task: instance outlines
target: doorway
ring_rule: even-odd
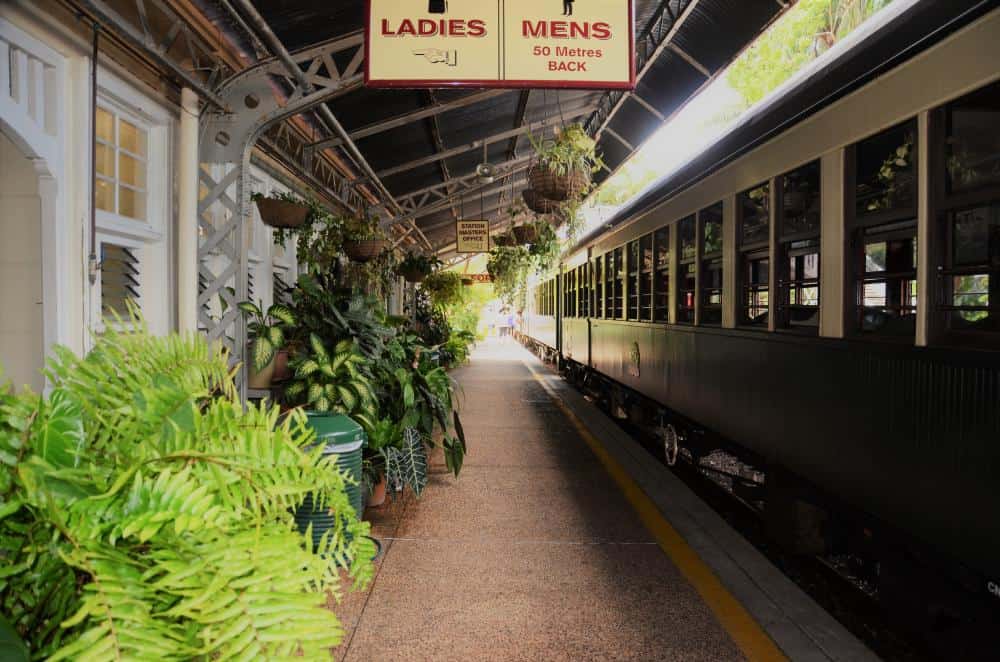
[[[38,177],[32,163],[8,137],[0,131],[0,312],[0,364],[3,370],[3,381],[9,381],[16,390],[27,386],[40,393],[45,383],[41,373],[44,360],[44,334],[43,315],[41,202],[38,186]]]

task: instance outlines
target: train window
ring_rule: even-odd
[[[691,216],[680,221],[678,227],[681,252],[679,264],[677,314],[676,322],[684,324],[693,324],[695,320],[695,301],[697,285],[697,271],[695,239],[697,235],[695,217]]]
[[[577,268],[578,307],[578,317],[587,318],[590,314],[589,309],[590,299],[588,275],[589,263],[584,263]]]
[[[740,243],[743,248],[769,241],[770,205],[770,188],[769,183],[764,183],[737,195],[737,202],[739,210],[740,228]]]
[[[768,250],[745,254],[744,261],[746,272],[743,276],[745,285],[744,287],[745,303],[743,324],[751,326],[767,328],[769,316],[769,280],[770,260]]]
[[[614,298],[613,317],[616,319],[622,319],[624,314],[625,268],[623,252],[623,247],[619,247],[614,250]]]
[[[696,250],[696,227],[695,218],[693,215],[684,219],[679,222],[680,252],[680,256],[681,260],[695,259]]]
[[[655,273],[653,285],[653,320],[657,322],[667,322],[669,318],[669,290],[670,286],[669,277],[670,247],[669,243],[670,239],[669,228],[665,227],[656,231],[653,236],[653,246]]]
[[[628,244],[628,260],[627,265],[628,279],[627,298],[628,296],[627,319],[632,320],[638,320],[639,316],[639,287],[638,289],[640,258],[639,245],[639,241],[635,240]]]
[[[860,333],[912,338],[915,334],[918,287],[916,276],[917,255],[916,220],[917,181],[916,176],[916,121],[911,120],[857,143],[852,149],[854,157],[848,164],[853,171],[854,204],[849,206],[854,216],[852,228],[852,260],[855,282],[856,328]]]
[[[639,319],[643,321],[652,321],[652,290],[653,268],[653,234],[648,234],[640,239],[640,270],[638,286],[640,301]]]
[[[782,245],[785,258],[783,278],[785,287],[783,296],[788,296],[783,305],[784,312],[783,324],[789,328],[818,331],[819,319],[819,271],[820,257],[818,240],[803,240]]]
[[[947,328],[951,331],[1000,331],[1000,200],[992,203],[950,212],[946,216],[946,234],[950,248],[940,272],[945,298],[942,308],[946,315]]]
[[[778,208],[778,268],[780,316],[777,321],[781,327],[810,332],[818,332],[819,320],[819,280],[821,203],[820,196],[820,161],[815,161],[780,177],[781,202]]]
[[[939,307],[947,332],[960,332],[962,341],[982,341],[994,346],[999,340],[995,333],[1000,331],[1000,128],[1000,83],[993,83],[956,100],[945,106],[944,173],[947,194],[940,203],[942,248],[939,269]]]
[[[949,193],[966,192],[983,188],[1000,186],[1000,83],[993,83],[950,103],[946,108],[947,137],[946,142],[947,185]]]
[[[738,254],[740,287],[743,294],[743,302],[740,308],[740,324],[765,329],[769,327],[770,277],[770,258],[769,253],[770,231],[770,183],[764,183],[737,194],[737,203],[739,250]]]
[[[614,288],[615,267],[614,252],[610,251],[604,255],[604,317],[607,319],[615,319],[614,306]]]
[[[860,274],[858,289],[860,302],[858,326],[863,333],[877,333],[886,335],[913,336],[915,332],[917,293],[916,269],[917,261],[916,223],[907,222],[865,229],[862,234],[862,245]]]
[[[594,265],[592,277],[593,281],[593,303],[592,316],[595,318],[603,318],[603,260],[601,256],[594,259]]]
[[[855,212],[858,217],[886,215],[895,212],[914,212],[916,205],[916,121],[911,120],[857,143],[855,151]]]
[[[723,249],[722,229],[723,223],[723,206],[721,202],[699,212],[699,224],[701,232],[700,288],[701,304],[699,323],[706,325],[721,325],[722,317],[723,263],[722,253]]]
[[[575,317],[574,307],[575,301],[575,290],[573,282],[573,272],[570,271],[563,274],[563,316],[568,318]]]

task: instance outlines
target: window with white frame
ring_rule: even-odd
[[[148,216],[147,205],[147,174],[148,130],[136,121],[106,106],[98,106],[96,113],[96,175],[95,200],[97,208],[123,219],[146,221]]]
[[[94,182],[97,230],[96,249],[100,272],[90,309],[95,329],[116,318],[127,316],[130,303],[140,310],[155,333],[169,332],[172,294],[169,245],[171,172],[170,127],[172,121],[169,111],[121,80],[99,70],[99,98],[95,115],[96,133]]]

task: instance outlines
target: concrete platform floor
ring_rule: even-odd
[[[737,660],[745,658],[702,599],[663,552],[574,427],[526,367],[527,352],[512,341],[504,346],[494,339],[476,350],[470,365],[453,373],[461,388],[461,413],[470,449],[460,478],[449,475],[440,456],[433,459],[431,481],[421,499],[403,498],[366,512],[384,549],[372,587],[367,592],[349,594],[335,608],[348,630],[337,659],[366,662],[385,660]]]

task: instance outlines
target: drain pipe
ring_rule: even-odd
[[[99,39],[99,28],[96,21],[93,25],[93,34],[91,68],[91,116],[90,120],[91,148],[90,207],[90,252],[88,258],[88,278],[92,287],[96,284],[100,265],[97,257],[96,224],[96,181],[97,177],[96,162],[97,139],[96,128],[97,96],[97,82]]]
[[[181,333],[195,332],[198,328],[198,270],[199,216],[198,212],[199,124],[199,98],[194,90],[184,86],[181,92],[179,139],[177,154],[178,201],[177,262],[177,326]]]
[[[265,20],[256,9],[250,0],[236,0],[236,3],[244,13],[250,24],[271,52],[275,54],[289,72],[304,89],[311,91],[312,87],[287,50]],[[317,106],[317,110],[322,118],[341,140],[352,158],[361,169],[363,173],[398,213],[403,213],[403,209],[388,190],[358,148],[350,136],[324,102]],[[430,243],[417,227],[417,231],[429,247]]]

